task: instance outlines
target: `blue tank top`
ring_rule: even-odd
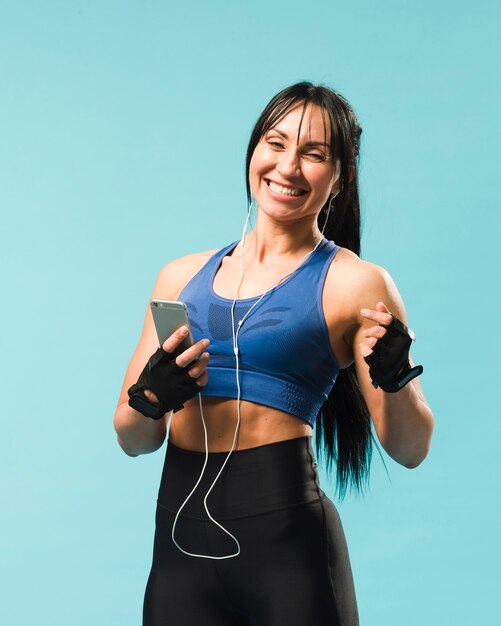
[[[326,274],[331,262],[340,247],[324,238],[314,252],[286,279],[269,291],[244,321],[238,336],[241,399],[278,409],[293,415],[313,426],[317,414],[333,386],[339,371],[339,365],[332,350],[322,306],[322,292]],[[213,281],[224,257],[240,243],[236,241],[214,254],[181,291],[178,300],[186,303],[195,341],[204,338],[210,339],[208,374],[208,384],[201,390],[202,396],[237,398],[236,369],[232,332],[231,309],[233,300],[219,296],[213,291]],[[259,300],[259,296],[237,300],[235,307],[235,327],[254,303]]]

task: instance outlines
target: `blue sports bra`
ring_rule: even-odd
[[[340,247],[333,242],[324,238],[314,252],[287,278],[272,289],[250,313],[238,334],[241,399],[275,408],[294,415],[313,427],[316,416],[334,384],[339,370],[339,365],[332,350],[322,306],[322,294],[325,277],[331,262]],[[194,339],[210,338],[209,350],[208,382],[201,392],[203,396],[237,398],[237,390],[231,316],[232,300],[218,295],[213,291],[213,281],[224,256],[230,253],[240,242],[236,241],[215,253],[182,290],[178,298],[187,304]],[[261,296],[237,300],[235,307],[235,327],[249,309]]]

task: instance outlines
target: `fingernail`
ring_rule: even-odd
[[[187,327],[183,327],[180,329],[180,333],[182,336],[186,336],[188,334],[188,330]]]
[[[369,309],[367,309],[363,308],[362,310],[361,308],[361,313],[362,315],[366,315],[369,314]]]
[[[210,343],[211,342],[207,339],[203,339],[205,340],[202,340],[202,345],[204,346],[208,346]]]

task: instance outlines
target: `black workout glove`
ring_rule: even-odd
[[[167,412],[172,410],[177,411],[184,407],[184,402],[193,397],[201,390],[195,379],[188,374],[188,369],[191,364],[184,368],[178,366],[175,362],[176,354],[167,352],[160,347],[150,358],[142,372],[136,384],[132,385],[128,390],[129,400],[129,405],[148,417],[159,419]],[[156,405],[149,401],[144,393],[145,389],[151,390],[159,399],[160,405]]]
[[[409,361],[409,352],[410,346],[415,337],[414,333],[397,318],[392,314],[392,320],[386,328],[386,332],[383,337],[379,338],[373,348],[373,352],[364,359],[369,366],[369,373],[372,380],[372,384],[375,388],[379,387],[386,392],[396,392],[403,388],[406,384],[423,372],[423,366],[419,365],[412,368]]]

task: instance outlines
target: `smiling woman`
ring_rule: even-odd
[[[142,336],[127,370],[114,420],[120,446],[132,457],[160,448],[171,418],[168,446],[158,496],[153,562],[145,593],[143,626],[188,624],[253,626],[358,625],[358,610],[349,556],[342,524],[335,506],[321,489],[311,434],[316,425],[316,452],[325,452],[327,470],[336,462],[338,490],[343,498],[349,485],[360,490],[369,476],[373,424],[380,443],[391,457],[406,467],[416,467],[428,454],[434,421],[418,380],[422,367],[414,367],[408,353],[414,334],[407,328],[404,306],[394,282],[384,269],[360,259],[360,215],[357,177],[361,128],[351,106],[336,90],[303,82],[283,90],[269,102],[254,127],[247,152],[247,187],[249,206],[243,237],[218,250],[191,254],[169,263],[160,272],[151,298],[185,302],[195,343],[183,352],[178,348],[189,330],[184,326],[165,339],[159,350],[152,314],[148,306]],[[255,228],[246,235],[251,208],[257,212]],[[207,564],[207,559],[218,561],[215,568]]]

